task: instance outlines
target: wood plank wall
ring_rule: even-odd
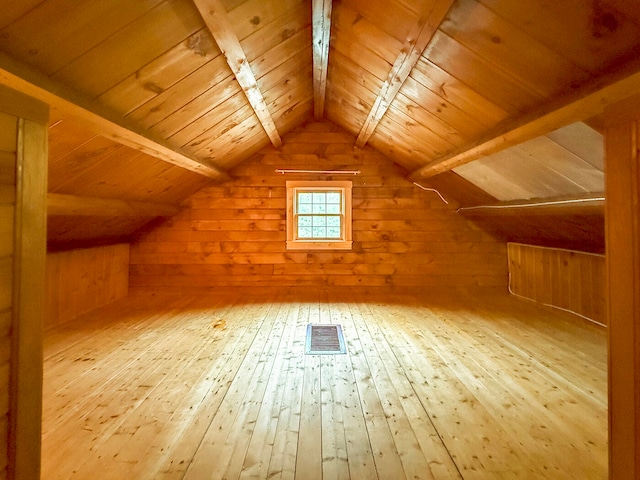
[[[454,204],[447,206],[432,192],[423,191],[403,178],[405,173],[372,148],[354,149],[355,138],[330,122],[305,124],[287,135],[281,151],[268,147],[232,171],[233,181],[203,189],[187,199],[188,208],[165,224],[145,235],[131,246],[130,287],[132,292],[174,293],[208,291],[222,287],[252,287],[253,291],[262,287],[465,287],[476,286],[507,287],[506,245],[498,242],[456,213]],[[285,181],[335,179],[353,180],[353,250],[328,252],[285,251]],[[274,173],[278,168],[295,169],[359,169],[362,174],[324,176]]]
[[[606,324],[605,277],[605,259],[604,255],[512,243],[508,243],[510,286],[512,293],[532,300],[538,303],[550,305],[571,311],[602,324]]]
[[[105,246],[52,253],[47,255],[46,275],[47,279],[45,329],[76,318],[82,314],[125,297],[128,293],[129,259],[129,244],[124,244]]]

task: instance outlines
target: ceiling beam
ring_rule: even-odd
[[[314,107],[314,117],[316,121],[322,121],[324,116],[324,109],[325,105],[329,50],[331,24],[332,0],[312,0],[312,24],[313,60]]]
[[[59,83],[0,52],[0,83],[6,86],[43,102],[58,110],[63,117],[78,121],[87,126],[99,135],[172,164],[220,181],[228,179],[228,175],[203,161],[190,156],[151,132],[142,129],[134,123],[124,118],[107,107],[96,102],[76,91]]]
[[[481,140],[429,163],[411,173],[408,178],[414,181],[430,177],[546,134],[564,126],[602,114],[606,106],[613,104],[640,92],[640,71],[620,79],[621,73],[614,74],[604,79],[582,91],[554,102],[493,132]]]
[[[181,209],[177,206],[173,205],[145,202],[79,196],[54,193],[47,194],[47,215],[70,216],[122,216],[167,217],[176,215]]]
[[[437,0],[430,2],[430,7],[422,12],[418,21],[413,27],[403,46],[400,54],[396,59],[387,78],[383,84],[371,110],[356,139],[356,146],[362,148],[369,140],[383,116],[413,69],[455,0]]]
[[[225,8],[220,0],[193,0],[211,33],[225,57],[234,75],[244,92],[250,104],[272,143],[275,148],[281,148],[282,142],[274,122],[268,110],[263,96],[259,88],[244,51],[233,29]]]
[[[457,212],[464,216],[473,218],[484,217],[515,216],[522,216],[583,215],[593,215],[604,216],[605,198],[604,193],[590,193],[582,195],[547,198],[522,201],[502,202],[490,204],[459,208]]]

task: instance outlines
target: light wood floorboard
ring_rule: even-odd
[[[47,480],[90,479],[384,479],[605,479],[607,475],[607,420],[606,333],[601,327],[492,291],[459,293],[363,295],[346,292],[319,292],[303,296],[282,293],[269,297],[236,293],[206,297],[130,297],[47,332],[45,340],[42,478]],[[311,323],[342,324],[348,351],[345,355],[304,355],[306,324]]]

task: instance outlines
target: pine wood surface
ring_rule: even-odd
[[[50,124],[51,188],[56,193],[176,204],[207,183],[200,174],[222,181],[226,175],[218,170],[234,167],[270,143],[237,79],[246,80],[244,88],[263,99],[258,110],[273,120],[262,122],[276,139],[312,118],[314,99],[312,56],[313,45],[312,0],[223,0],[217,3],[227,18],[224,38],[236,38],[233,58],[244,60],[229,67],[221,50],[230,55],[229,44],[218,45],[192,0],[147,0],[131,5],[124,0],[87,1],[71,9],[67,0],[6,0],[0,13],[0,73],[2,83],[52,104],[55,117]],[[477,157],[541,134],[567,123],[599,114],[602,106],[636,91],[640,33],[638,15],[633,2],[617,0],[555,4],[539,1],[513,5],[503,0],[385,0],[343,0],[332,9],[330,29],[325,26],[328,75],[323,84],[326,118],[367,141],[419,179]],[[580,191],[601,180],[577,161],[572,162],[544,147],[524,154],[526,167],[498,162],[491,168],[469,168],[466,173],[478,184],[493,186],[490,194],[526,197],[534,187],[543,195]],[[129,237],[146,222],[108,220],[112,234],[96,229],[100,241]],[[85,218],[73,232],[65,221],[51,222],[51,233],[80,238],[97,225]],[[527,188],[513,188],[512,179],[499,175],[507,169]],[[549,161],[529,159],[532,154],[545,156]],[[571,223],[563,226],[580,230]]]
[[[4,86],[0,86],[0,190],[0,478],[39,478],[40,463],[42,350],[42,327],[44,300],[44,263],[46,239],[46,167],[48,106]]]
[[[513,293],[540,303],[569,310],[601,324],[607,324],[605,282],[605,259],[604,255],[510,243],[508,244],[510,287]]]
[[[234,181],[203,189],[188,199],[182,212],[142,236],[131,246],[131,288],[138,292],[156,292],[167,289],[187,293],[189,289],[238,285],[262,287],[269,285],[294,286],[298,285],[405,286],[433,285],[470,286],[507,286],[506,248],[455,212],[455,204],[446,205],[432,192],[424,191],[403,179],[401,170],[372,148],[353,149],[355,138],[330,122],[312,122],[290,132],[281,150],[267,149],[233,170]],[[353,182],[353,249],[349,251],[286,251],[286,180],[349,180]],[[358,170],[360,174],[347,176],[305,175],[284,175],[275,172],[276,168],[323,170]]]
[[[255,296],[244,290],[223,290],[218,295],[165,297],[131,296],[48,332],[45,342],[43,449],[43,478],[54,479],[350,478],[503,479],[607,479],[606,337],[603,330],[567,314],[544,310],[495,290],[392,294],[368,294],[335,290],[287,292],[271,288],[269,295]],[[306,323],[342,324],[348,351],[346,355],[328,356],[303,355]]]
[[[15,183],[16,189],[11,286],[12,291],[11,310],[12,319],[11,332],[11,362],[8,447],[9,456],[8,479],[40,478],[42,389],[43,363],[43,324],[45,312],[46,209],[47,179],[47,119],[35,121],[20,117],[18,125]],[[41,105],[44,111],[48,112],[46,105]]]
[[[0,111],[0,179],[0,317],[0,440],[0,478],[6,478],[8,461],[7,446],[9,435],[9,421],[8,417],[10,398],[10,370],[12,351],[11,341],[13,296],[13,260],[15,248],[14,240],[16,195],[15,180],[18,125],[18,117]]]
[[[640,478],[640,458],[638,454],[640,443],[640,335],[638,328],[640,317],[640,253],[639,245],[640,233],[638,221],[640,215],[638,186],[640,179],[638,151],[638,135],[640,131],[640,119],[638,115],[640,96],[636,96],[629,101],[621,102],[607,112],[606,147],[607,184],[606,225],[607,314],[609,329],[609,403],[611,407],[609,421],[610,478],[633,479]]]
[[[129,244],[124,244],[113,245],[52,253],[47,254],[46,267],[46,315],[44,327],[49,328],[74,319],[82,314],[125,297],[128,292],[129,262]]]

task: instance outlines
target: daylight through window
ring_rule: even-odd
[[[351,182],[342,182],[326,181],[324,182],[287,182],[287,249],[351,249]]]

